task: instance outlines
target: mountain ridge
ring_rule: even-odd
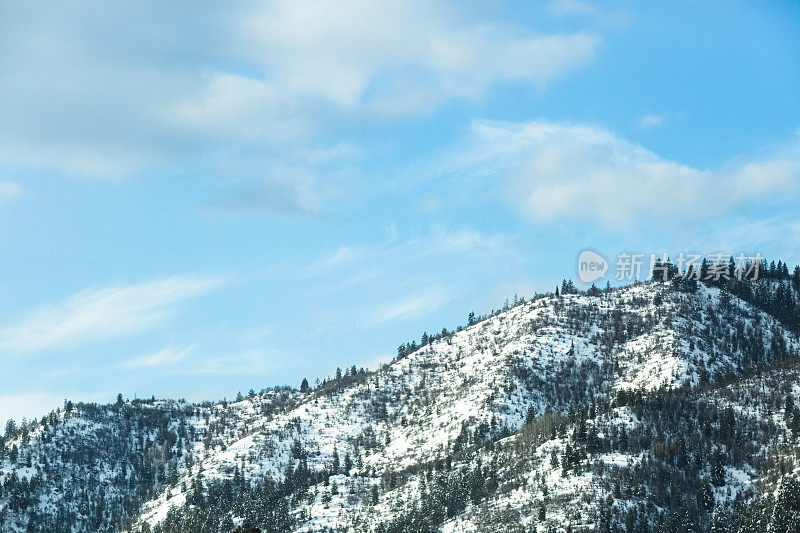
[[[350,371],[305,392],[286,387],[267,389],[236,402],[192,404],[178,401],[120,402],[104,407],[75,403],[5,443],[0,466],[0,521],[10,530],[23,531],[40,522],[55,531],[109,530],[160,531],[230,531],[250,525],[269,531],[392,531],[577,530],[584,526],[609,531],[642,521],[646,531],[672,524],[671,513],[708,530],[724,515],[741,524],[750,506],[762,505],[776,489],[779,497],[794,489],[784,476],[775,477],[764,456],[787,445],[759,441],[759,451],[736,440],[736,432],[757,431],[792,443],[800,341],[788,320],[736,295],[742,289],[733,283],[703,284],[687,288],[677,283],[647,282],[611,290],[538,296],[397,355],[393,362],[373,372]],[[730,398],[758,386],[746,376],[760,368],[763,373],[783,368],[781,396],[784,418],[766,423]],[[665,483],[693,494],[693,504],[650,481],[628,495],[621,480],[656,467],[675,472]],[[790,276],[778,276],[750,283],[758,292],[799,294]],[[48,448],[48,444],[74,441],[77,436],[97,438],[96,445],[77,449],[77,458]],[[662,420],[663,403],[679,405],[698,420],[676,413]],[[707,432],[713,444],[679,442],[682,430],[687,436]],[[760,410],[776,393],[755,395]],[[56,490],[62,490],[72,482],[81,488],[70,494]],[[98,452],[111,443],[116,455]],[[109,483],[108,490],[95,487],[99,479]]]

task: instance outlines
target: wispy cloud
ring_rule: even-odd
[[[257,349],[250,349],[241,352],[203,358],[192,361],[190,371],[202,374],[261,374],[274,371],[287,362],[276,352],[270,352]]]
[[[182,346],[171,344],[157,351],[121,361],[118,366],[127,370],[157,370],[174,375],[211,374],[223,374],[227,375],[270,372],[286,363],[285,357],[276,350],[268,350],[252,347],[265,344],[266,338],[274,333],[274,326],[266,326],[246,331],[217,331],[190,344]]]
[[[598,10],[594,4],[583,0],[551,0],[547,5],[548,10],[559,15],[580,15],[587,16],[596,14]]]
[[[342,245],[335,251],[321,258],[311,266],[311,271],[317,273],[325,271],[340,265],[345,264],[364,259],[366,257],[373,255],[374,251],[365,246],[354,246]]]
[[[433,288],[423,290],[419,290],[420,294],[414,295],[395,301],[380,305],[368,314],[371,317],[370,324],[375,325],[411,317],[423,316],[434,311],[444,304],[449,300],[443,291]]]
[[[548,11],[555,15],[564,17],[569,16],[575,16],[590,19],[605,27],[616,28],[624,27],[630,24],[631,17],[627,12],[617,9],[608,9],[599,7],[596,3],[583,0],[550,0],[546,6]]]
[[[364,151],[360,148],[352,143],[347,142],[343,142],[329,148],[320,148],[309,150],[306,156],[312,163],[328,163],[343,160],[347,160],[358,159],[364,155]]]
[[[434,255],[445,256],[472,256],[501,253],[508,250],[508,237],[501,234],[485,234],[470,228],[451,229],[441,224],[434,224],[425,234],[413,234],[402,240],[398,231],[393,225],[388,228],[386,240],[372,244],[342,245],[323,256],[304,271],[308,275],[320,275],[337,268],[348,271],[355,264],[360,264],[362,268],[356,273],[351,275],[335,287],[342,288],[354,285],[379,277],[380,268],[387,261],[398,262],[426,258]]]
[[[11,352],[27,352],[39,350],[50,350],[71,347],[75,345],[116,338],[152,329],[162,324],[173,315],[179,302],[214,290],[227,282],[227,278],[216,276],[176,276],[168,278],[128,285],[122,284],[82,291],[59,303],[38,308],[16,323],[0,327],[0,351]]]
[[[23,190],[22,186],[18,183],[5,181],[0,180],[0,202],[6,200],[13,199],[18,197],[22,194]]]
[[[660,114],[647,114],[640,118],[639,122],[639,126],[644,129],[649,129],[659,127],[664,124],[664,116]]]
[[[468,173],[485,179],[501,177],[509,199],[525,217],[537,221],[594,219],[609,225],[631,226],[645,217],[649,219],[697,219],[721,214],[734,207],[756,202],[790,202],[800,194],[800,146],[796,145],[756,160],[738,160],[717,170],[700,169],[664,158],[601,127],[538,121],[519,123],[478,121],[473,124],[471,142],[458,150],[452,161],[453,174]]]
[[[133,358],[122,362],[120,366],[126,369],[149,369],[159,367],[171,366],[185,359],[192,352],[193,348],[192,346],[180,349],[173,346],[169,346],[159,351],[154,353]]]
[[[503,235],[488,235],[469,228],[462,228],[455,230],[449,230],[445,225],[436,225],[432,228],[431,235],[425,239],[429,253],[456,253],[477,252],[497,254],[507,249],[507,237]]]

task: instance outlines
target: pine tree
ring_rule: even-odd
[[[530,405],[527,410],[525,423],[531,423],[536,417],[536,410],[534,405]]]
[[[400,344],[397,349],[397,359],[401,359],[405,357],[406,353],[406,347],[404,344]]]
[[[338,452],[336,447],[334,446],[333,454],[332,459],[332,470],[333,474],[338,474],[339,472],[340,465]]]
[[[343,473],[348,476],[353,466],[352,460],[349,453],[346,453],[344,460],[344,471]]]

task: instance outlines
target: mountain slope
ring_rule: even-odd
[[[443,334],[373,373],[352,369],[309,392],[273,388],[232,403],[194,405],[174,402],[128,403],[105,407],[80,405],[51,414],[45,427],[37,423],[5,438],[0,517],[10,530],[107,530],[224,531],[251,523],[265,530],[461,531],[601,528],[710,528],[715,523],[741,524],[752,506],[770,506],[771,493],[792,481],[780,481],[795,468],[795,427],[800,431],[800,410],[795,421],[800,343],[786,314],[769,308],[763,295],[737,298],[737,287],[701,285],[691,288],[651,282],[611,291],[536,297],[453,333]],[[759,290],[796,292],[788,278],[752,282]],[[61,443],[75,442],[81,436],[85,449],[75,457],[56,450]],[[78,475],[89,484],[73,490]]]

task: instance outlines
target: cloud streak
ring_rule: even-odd
[[[5,181],[0,180],[0,202],[7,200],[13,199],[19,197],[23,191],[22,186],[17,183]]]
[[[647,114],[642,117],[639,121],[640,127],[644,129],[648,129],[660,127],[664,124],[664,116],[659,114]]]
[[[336,269],[346,270],[356,264],[369,267],[349,279],[346,285],[373,278],[378,274],[373,270],[387,260],[395,264],[404,260],[415,262],[430,256],[463,256],[474,257],[500,254],[509,252],[509,237],[502,234],[485,234],[466,227],[453,230],[442,224],[434,224],[426,234],[413,235],[406,239],[400,240],[396,228],[390,227],[386,240],[373,244],[343,245],[323,256],[305,269],[305,275],[317,275],[326,274]]]
[[[268,373],[274,371],[285,363],[277,352],[271,352],[258,349],[250,349],[239,352],[230,353],[220,356],[208,357],[194,361],[191,371],[200,374],[210,374],[214,375],[227,374],[246,374],[251,375]]]
[[[421,294],[411,296],[379,306],[370,313],[371,319],[370,324],[376,325],[411,317],[422,316],[434,311],[449,300],[443,292],[434,289],[430,290],[421,291]]]
[[[0,328],[0,352],[31,352],[43,350],[56,350],[94,342],[122,337],[152,329],[162,324],[175,314],[177,304],[185,300],[214,290],[227,282],[226,278],[213,276],[176,276],[168,278],[128,285],[123,284],[100,288],[84,290],[59,303],[37,309],[17,322]]]
[[[172,346],[169,346],[159,351],[151,354],[141,356],[123,361],[120,365],[122,368],[131,370],[146,369],[171,366],[185,359],[192,351],[192,347],[182,349],[178,349]]]
[[[733,208],[756,202],[788,202],[800,193],[800,160],[797,147],[780,151],[762,159],[737,161],[718,169],[700,169],[661,157],[643,147],[596,126],[538,121],[519,123],[477,121],[473,124],[471,141],[451,159],[451,170],[467,172],[492,181],[501,180],[509,199],[525,217],[538,222],[551,222],[563,219],[576,220],[595,220],[610,226],[630,226],[645,218],[660,220],[675,219],[694,220],[721,214]]]

